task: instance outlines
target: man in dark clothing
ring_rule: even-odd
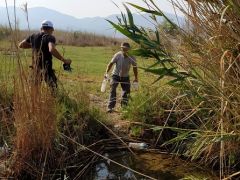
[[[45,82],[53,89],[57,88],[57,79],[54,71],[52,67],[52,55],[56,58],[63,62],[65,64],[71,64],[71,60],[67,59],[64,58],[58,51],[55,47],[56,41],[55,37],[52,34],[54,30],[53,24],[51,21],[45,20],[42,23],[41,28],[41,32],[34,34],[33,34],[26,39],[21,42],[20,41],[19,48],[25,49],[32,48],[32,67],[34,71],[34,80],[36,83],[40,83],[44,77]]]

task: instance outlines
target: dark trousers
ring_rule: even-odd
[[[55,89],[57,88],[57,78],[55,74],[55,71],[52,69],[51,69],[47,71],[46,72],[44,75],[44,79],[46,83],[47,83],[50,88]]]
[[[40,84],[44,78],[45,81],[52,90],[53,91],[55,91],[57,87],[57,78],[55,74],[55,71],[52,69],[44,69],[36,68],[38,69],[33,69],[33,76],[35,84]]]
[[[119,82],[120,84],[122,89],[122,93],[121,106],[127,105],[128,104],[128,100],[130,92],[130,82],[129,77],[122,77],[114,75],[113,74],[110,85],[111,87],[110,89],[110,93],[108,107],[110,109],[114,108],[116,104],[116,92]]]

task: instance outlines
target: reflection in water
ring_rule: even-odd
[[[130,154],[126,152],[119,152],[112,154],[104,154],[109,158],[135,170],[142,173],[157,179],[162,180],[177,180],[182,178],[193,177],[196,179],[215,179],[215,177],[209,172],[203,169],[193,166],[193,164],[189,164],[179,159],[174,158],[168,155],[164,155],[151,153],[144,153],[138,154],[135,158]],[[145,180],[146,178],[134,173],[127,169],[114,164],[107,161],[102,160],[96,164],[90,178],[90,174],[87,179],[102,180],[116,180],[120,179],[120,180],[124,179],[135,180]]]
[[[96,175],[95,179],[100,179],[98,180],[102,179],[100,180],[105,179],[117,179],[117,178],[113,173],[109,172],[107,164],[104,162],[97,164],[96,167]]]

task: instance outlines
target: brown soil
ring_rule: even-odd
[[[107,120],[108,124],[109,125],[111,126],[113,131],[119,135],[121,134],[123,136],[124,134],[124,136],[128,135],[129,132],[130,122],[126,120],[122,119],[121,113],[121,109],[119,105],[121,103],[117,102],[117,106],[114,112],[110,113],[107,113],[107,99],[103,99],[102,97],[97,96],[93,94],[90,94],[90,99],[91,103],[98,107],[104,112],[106,113]]]

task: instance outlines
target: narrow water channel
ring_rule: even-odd
[[[104,154],[111,159],[125,166],[147,175],[153,178],[160,180],[170,180],[187,179],[191,179],[200,180],[207,179],[211,180],[218,179],[216,175],[215,175],[210,171],[197,166],[196,164],[187,162],[173,156],[164,154],[154,153],[139,153],[135,156],[134,156],[127,152],[119,152],[111,154]],[[134,173],[130,170],[126,168],[121,167],[111,162],[103,160],[97,163],[93,168],[92,172],[88,175],[88,179],[99,180],[111,179],[115,180],[120,179],[131,179],[142,180],[149,179],[138,174]]]

